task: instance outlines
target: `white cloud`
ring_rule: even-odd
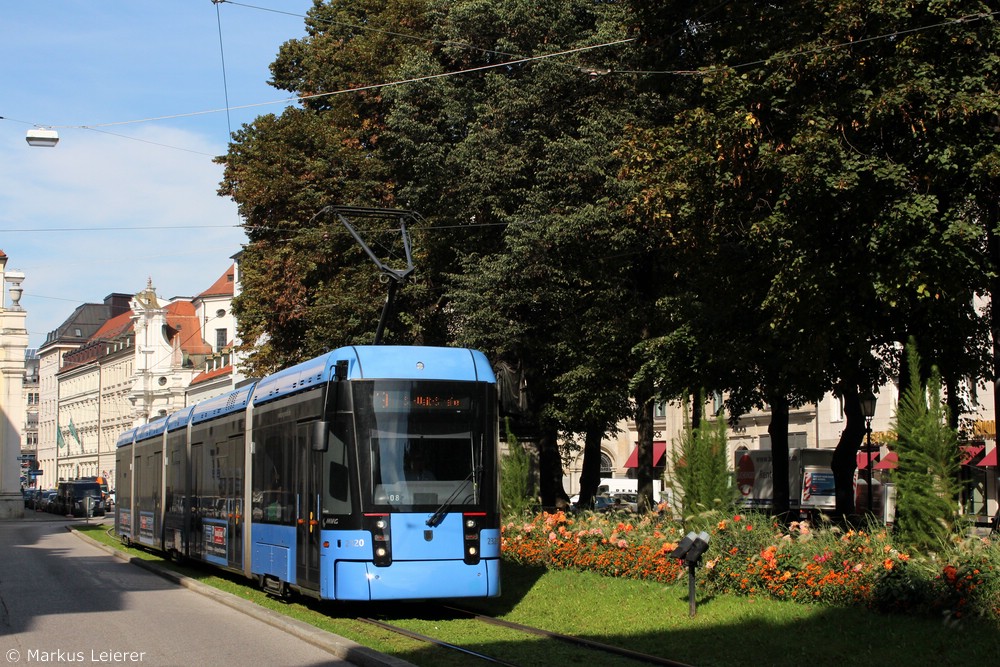
[[[40,344],[46,333],[58,327],[79,303],[101,301],[110,292],[134,292],[144,288],[150,277],[161,296],[194,295],[209,287],[226,269],[245,238],[233,202],[216,194],[223,169],[209,158],[222,150],[198,135],[174,129],[150,126],[131,133],[143,142],[89,131],[64,131],[56,148],[30,148],[22,138],[20,147],[6,135],[0,142],[0,150],[11,158],[0,163],[0,246],[9,257],[9,266],[26,272],[22,305],[26,308],[32,345]],[[170,149],[163,146],[180,146],[198,153]]]

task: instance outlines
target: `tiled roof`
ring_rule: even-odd
[[[190,383],[192,386],[202,382],[206,382],[218,377],[231,374],[233,369],[231,364],[223,367],[200,373]]]
[[[113,339],[133,329],[133,323],[131,318],[133,313],[129,310],[108,320],[91,336],[91,340],[104,339]]]
[[[180,335],[179,347],[188,354],[211,354],[214,350],[202,339],[199,321],[193,304],[188,301],[178,301],[166,306],[166,317],[172,340],[175,335]]]
[[[216,296],[227,296],[232,297],[234,294],[235,268],[235,263],[229,267],[229,268],[212,286],[200,294],[197,298],[202,298]]]

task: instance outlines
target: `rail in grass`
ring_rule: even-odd
[[[292,589],[320,599],[359,600],[490,597],[498,595],[500,554],[497,401],[495,377],[484,355],[469,349],[421,347],[359,346],[342,348],[128,431],[118,438],[116,529],[122,541],[215,565],[257,580],[265,589],[281,595]]]

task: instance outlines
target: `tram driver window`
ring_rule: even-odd
[[[430,466],[428,453],[421,446],[411,446],[409,451],[405,457],[405,461],[404,478],[408,481],[432,481],[438,479]]]

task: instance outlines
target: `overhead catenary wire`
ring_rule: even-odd
[[[618,40],[491,64],[394,81],[362,85],[344,89],[235,106],[231,106],[227,103],[225,107],[182,113],[103,123],[51,125],[6,119],[52,129],[72,129],[95,130],[102,128],[177,119],[282,104],[379,89],[507,67],[631,43],[637,38],[624,38]],[[884,39],[892,39],[904,35],[990,18],[1000,13],[995,11],[967,15],[946,21],[805,50],[773,55],[766,58],[725,66],[715,66],[694,70],[687,69],[667,70],[625,70],[612,68],[602,69],[599,74],[661,75],[696,76],[727,69],[741,69],[835,49],[855,46],[862,43]],[[412,39],[435,40],[369,27],[328,21],[332,23]],[[224,0],[211,0],[217,5],[223,2],[248,8],[298,16],[302,15]],[[471,48],[479,48],[459,42],[440,42]],[[479,49],[492,53],[507,55],[502,52]],[[724,1],[716,9],[728,3]],[[132,139],[124,135],[114,135]]]
[[[222,108],[111,122],[82,124],[52,124],[43,126],[52,129],[82,129],[86,130],[176,119],[272,105],[304,101],[398,86],[519,65],[600,49],[617,46],[635,41],[635,38],[624,38],[599,44],[583,46],[556,52],[526,57],[514,60],[488,64],[449,72],[442,72],[392,81],[363,85],[331,91],[298,96],[287,97],[281,99]]]

